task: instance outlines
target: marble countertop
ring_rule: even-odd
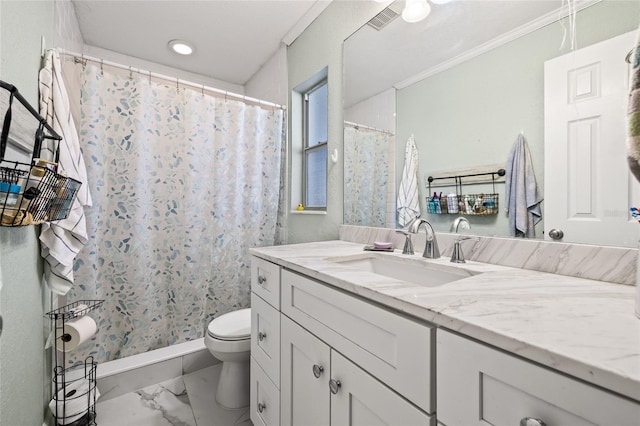
[[[471,337],[581,379],[640,401],[640,319],[634,315],[634,287],[471,261],[457,266],[477,274],[436,287],[426,287],[345,266],[329,259],[342,256],[368,256],[371,252],[363,251],[364,244],[337,240],[251,249],[251,254],[399,311]],[[448,258],[424,259],[419,254],[408,256],[397,251],[383,254],[401,261],[407,259],[432,263],[442,268],[457,267]]]

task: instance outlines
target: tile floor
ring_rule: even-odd
[[[252,426],[249,416],[249,409],[228,410],[218,405],[215,399],[215,394],[222,364],[218,364],[126,394],[104,401],[99,401],[96,405],[96,421],[99,426],[231,426]]]

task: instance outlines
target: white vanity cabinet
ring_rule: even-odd
[[[359,299],[294,272],[283,270],[281,276],[281,420],[283,425],[316,424],[389,424],[428,425],[433,423],[434,397],[432,342],[434,335],[433,328]]]
[[[250,416],[254,426],[280,425],[280,332],[280,266],[252,256],[251,269],[252,283],[251,306],[251,348],[250,371]]]
[[[351,425],[355,426],[396,425],[433,425],[431,417],[410,403],[315,336],[283,315],[282,320],[281,425]]]
[[[379,424],[410,425],[435,425],[434,328],[348,294],[302,275],[257,258],[252,257],[252,291],[251,398],[250,414],[253,425],[374,425]],[[278,350],[273,349],[276,338],[279,342]],[[279,279],[276,287],[274,277]]]
[[[619,426],[640,424],[640,404],[512,355],[439,328],[437,335],[437,370],[438,422],[448,426],[465,425],[519,425],[522,419],[530,419],[528,425],[612,425]]]

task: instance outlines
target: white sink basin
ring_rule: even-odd
[[[432,263],[425,260],[412,258],[403,258],[374,254],[362,255],[329,258],[329,260],[347,267],[365,272],[373,273],[427,287],[435,287],[478,274],[459,267]]]

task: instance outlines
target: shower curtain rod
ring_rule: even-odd
[[[361,128],[364,129],[376,131],[389,134],[394,136],[394,133],[388,130],[380,129],[369,126],[364,125],[348,121],[344,121],[345,126],[346,125],[351,126],[357,129]]]
[[[177,78],[138,68],[132,66],[128,66],[99,58],[73,52],[62,50],[58,50],[61,55],[74,58],[77,63],[83,63],[87,61],[93,62],[102,66],[105,65],[127,71],[136,73],[153,78],[159,79],[170,82],[175,82],[176,86],[181,85],[204,91],[216,93],[227,99],[232,98],[251,104],[279,109],[286,110],[286,106],[239,94],[215,88],[201,84],[191,82]]]

